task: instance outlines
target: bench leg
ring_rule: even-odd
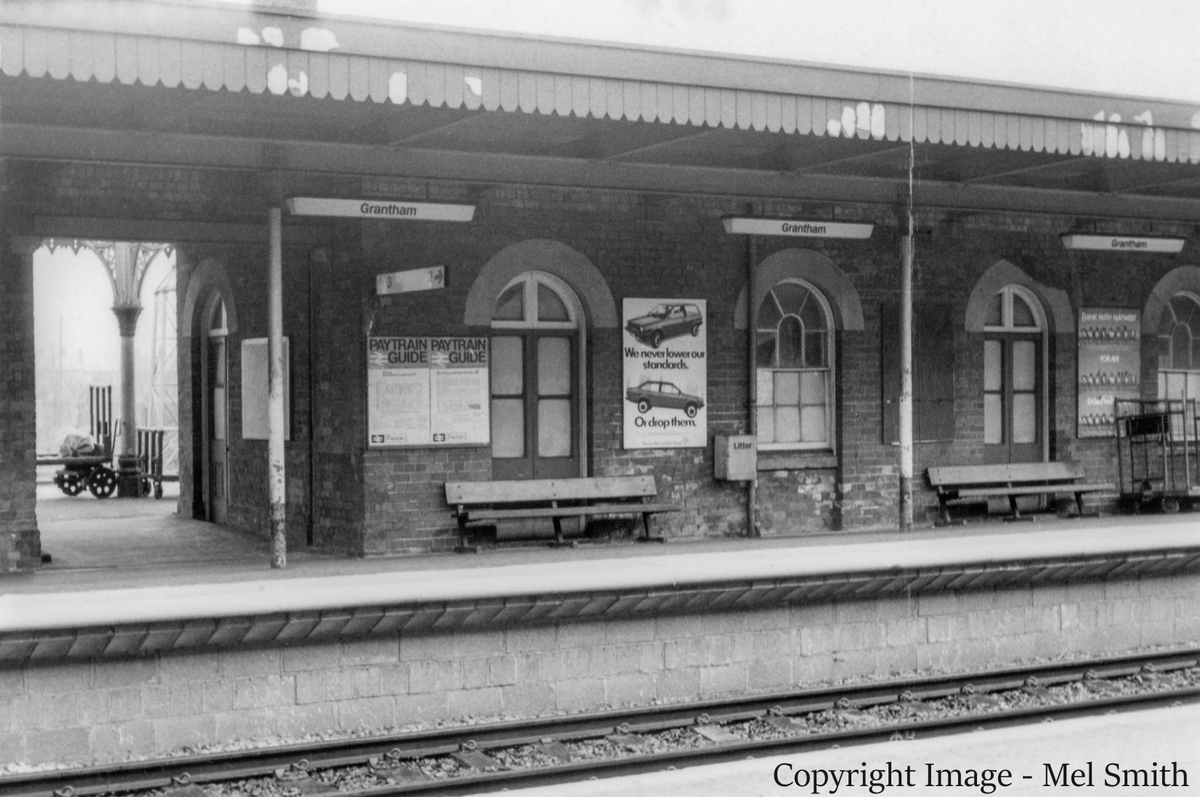
[[[1032,521],[1031,517],[1021,515],[1018,503],[1018,497],[1014,495],[1009,495],[1008,498],[1012,514],[1004,519],[1007,522]]]
[[[459,517],[458,522],[460,541],[459,545],[455,550],[459,553],[479,553],[481,547],[468,544],[467,524],[464,518]]]
[[[553,517],[552,520],[555,533],[555,540],[551,545],[555,547],[577,547],[576,540],[566,541],[562,529],[562,522],[560,517]]]
[[[642,536],[638,538],[638,542],[654,542],[665,543],[666,539],[661,536],[652,536],[650,529],[650,517],[652,513],[644,512],[642,515],[644,532]]]

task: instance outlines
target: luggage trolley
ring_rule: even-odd
[[[1196,399],[1149,400],[1117,399],[1115,403],[1115,420],[1121,495],[1122,502],[1135,508],[1154,507],[1168,513],[1178,512],[1181,507],[1191,508],[1194,499],[1200,496],[1200,421],[1197,417]]]

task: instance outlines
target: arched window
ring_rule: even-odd
[[[1189,292],[1174,294],[1163,310],[1158,334],[1159,398],[1193,400],[1200,400],[1200,297]]]
[[[574,292],[561,280],[547,272],[531,271],[516,276],[499,293],[492,310],[491,410],[493,477],[498,479],[571,477],[581,475],[582,449],[581,419],[583,329],[583,309]]]
[[[833,396],[833,350],[834,340],[830,309],[823,295],[808,283],[789,279],[775,284],[763,299],[757,311],[755,325],[757,352],[757,437],[760,450],[797,448],[831,450],[833,446],[834,411]]]
[[[1029,290],[1017,285],[1008,285],[993,295],[987,306],[984,322],[984,428],[985,460],[991,462],[1014,462],[1039,461],[1043,459],[1045,427],[1045,316],[1040,302]]]

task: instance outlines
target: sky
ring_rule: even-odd
[[[471,0],[318,0],[319,11],[333,14],[387,18],[454,27],[506,31],[558,37],[619,42],[894,71],[942,75],[1200,103],[1200,3],[1195,0],[822,0]]]

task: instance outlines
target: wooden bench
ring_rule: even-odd
[[[569,544],[563,536],[562,523],[564,519],[597,516],[641,515],[644,533],[640,540],[662,542],[664,538],[650,535],[650,515],[678,511],[680,507],[664,503],[656,503],[657,489],[653,475],[532,480],[445,482],[446,502],[453,507],[460,534],[460,551],[477,551],[479,547],[468,545],[468,530],[473,525],[516,519],[550,518],[553,523],[556,545]]]
[[[942,523],[950,523],[948,505],[952,500],[961,502],[1007,496],[1012,512],[1011,519],[1026,519],[1020,513],[1017,501],[1020,496],[1070,494],[1074,496],[1080,515],[1083,515],[1083,496],[1088,493],[1115,492],[1114,484],[1088,482],[1082,464],[1074,462],[1037,462],[1028,463],[962,466],[937,466],[926,469],[929,483],[937,492]]]

